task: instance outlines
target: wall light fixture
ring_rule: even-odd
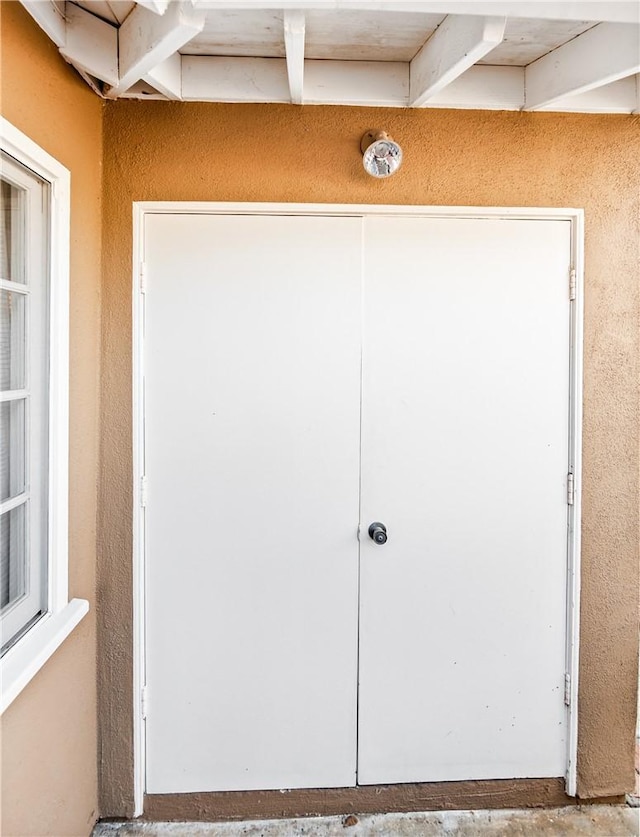
[[[363,155],[363,164],[366,172],[370,175],[377,178],[385,178],[395,173],[401,165],[403,156],[401,147],[385,132],[378,129],[371,129],[364,134],[361,140],[361,151]]]

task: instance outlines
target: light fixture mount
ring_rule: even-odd
[[[368,174],[377,178],[385,178],[395,173],[401,165],[403,156],[401,147],[384,131],[377,129],[370,129],[362,137],[360,146],[363,157],[363,166]]]

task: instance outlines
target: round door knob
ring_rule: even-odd
[[[369,536],[376,544],[381,545],[385,544],[387,541],[387,530],[385,524],[378,522],[373,522],[369,527],[368,532]]]

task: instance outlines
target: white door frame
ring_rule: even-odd
[[[297,215],[363,216],[383,215],[446,218],[524,220],[565,220],[571,223],[571,256],[572,276],[567,278],[567,294],[573,288],[570,310],[570,401],[568,473],[574,476],[573,504],[568,505],[567,584],[566,702],[568,706],[568,730],[566,791],[569,796],[576,796],[577,769],[580,569],[583,314],[584,210],[567,208],[523,208],[271,203],[168,202],[138,202],[133,204],[133,441],[133,641],[134,801],[134,817],[143,814],[145,783],[144,694],[145,676],[145,536],[144,505],[146,500],[144,482],[144,414],[143,391],[144,365],[144,294],[146,290],[144,224],[146,214]]]

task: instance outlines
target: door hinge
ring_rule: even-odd
[[[569,673],[565,673],[564,680],[564,704],[569,707],[571,703],[571,676]]]
[[[148,488],[148,480],[146,476],[142,476],[140,480],[140,503],[141,507],[145,508],[147,504]]]
[[[147,287],[147,269],[146,262],[140,262],[139,269],[139,289],[142,294],[146,293]]]
[[[574,505],[575,495],[575,483],[574,476],[571,472],[567,476],[567,505]]]
[[[141,688],[141,715],[143,720],[146,720],[147,716],[148,702],[148,688],[146,685]]]
[[[569,297],[570,301],[576,300],[576,272],[575,268],[571,268],[569,272]]]

